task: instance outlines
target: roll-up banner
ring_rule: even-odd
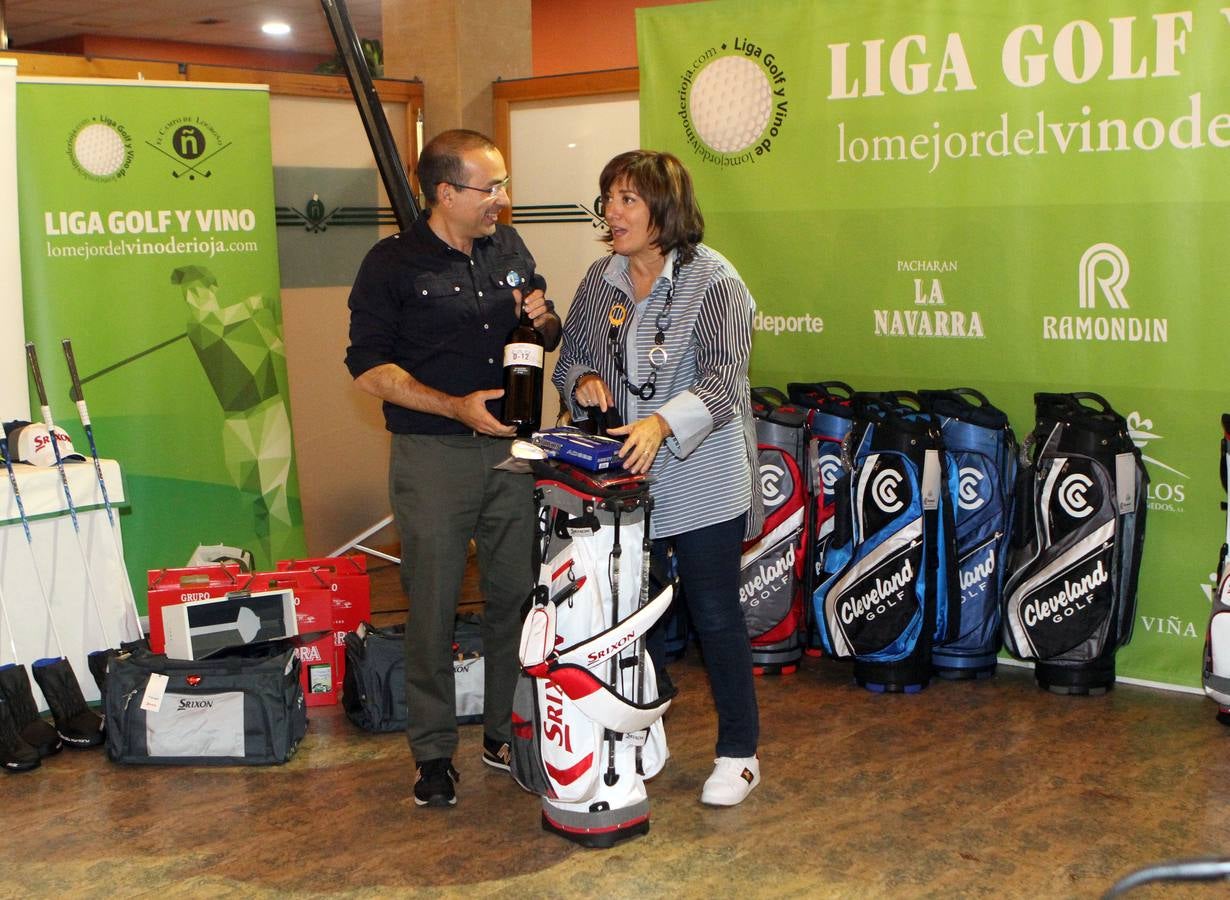
[[[717,0],[637,11],[643,145],[677,153],[695,177],[710,243],[733,260],[757,300],[751,377],[758,384],[840,379],[864,390],[973,386],[1009,412],[1019,436],[1032,430],[1034,391],[1096,391],[1126,417],[1150,472],[1148,523],[1133,642],[1117,655],[1120,676],[1190,688],[1200,684],[1202,645],[1221,536],[1216,450],[1220,415],[1230,403],[1224,342],[1230,331],[1230,252],[1230,14],[1216,1],[1160,8],[1143,0],[1049,4],[968,0],[845,3],[792,0]]]
[[[24,356],[22,350],[24,332],[22,320],[20,251],[18,231],[15,119],[16,115],[16,60],[0,58],[0,418],[29,418],[29,405],[24,374]]]
[[[16,89],[21,244],[26,334],[38,347],[55,417],[84,448],[60,341],[71,337],[100,453],[121,462],[131,509],[122,519],[130,575],[139,587],[148,568],[184,565],[198,544],[222,544],[251,549],[259,567],[305,552],[290,422],[280,304],[267,90],[263,87],[21,78]]]

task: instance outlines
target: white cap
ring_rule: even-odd
[[[56,465],[55,451],[52,446],[47,426],[41,423],[30,423],[13,430],[9,436],[9,444],[13,461],[47,467]],[[58,426],[52,426],[63,461],[85,461],[85,456],[75,451],[68,433]]]

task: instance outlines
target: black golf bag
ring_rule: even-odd
[[[836,486],[837,508],[833,538],[827,548],[825,566],[831,573],[817,588],[813,600],[825,652],[837,658],[853,657],[856,682],[874,691],[916,692],[930,683],[933,644],[952,640],[959,617],[959,591],[956,583],[953,515],[949,499],[956,494],[956,473],[945,457],[937,418],[917,408],[917,397],[909,394],[859,394],[854,395],[854,423],[843,445],[843,475]]]
[[[644,635],[671,604],[670,588],[649,599],[649,520],[652,503],[645,478],[621,472],[592,474],[563,463],[534,461],[539,527],[540,574],[523,627],[520,657],[523,672],[516,689],[512,719],[512,773],[520,785],[542,797],[542,828],[587,846],[604,847],[649,830],[649,804],[643,781],[660,771],[668,755],[661,717],[671,701],[659,698],[655,670],[644,646]]]
[[[1230,560],[1230,500],[1222,504],[1223,510],[1227,510],[1226,539],[1221,548],[1217,573],[1217,580],[1204,649],[1203,686],[1206,694],[1218,704],[1218,720],[1230,726]],[[1230,471],[1230,414],[1223,414],[1221,418],[1223,433],[1221,442],[1220,475],[1223,491],[1227,491]]]
[[[804,649],[810,655],[820,655],[822,646],[819,629],[811,599],[817,587],[831,574],[826,568],[826,550],[833,535],[836,504],[835,488],[841,473],[841,444],[850,430],[853,412],[849,401],[855,390],[840,380],[814,383],[790,383],[787,387],[789,399],[795,404],[807,410],[805,465],[807,488],[807,551],[805,557],[804,595],[807,601],[804,605]]]
[[[744,543],[741,560],[740,601],[749,633],[755,674],[780,674],[794,672],[802,655],[803,603],[806,544],[806,489],[804,477],[805,412],[789,404],[785,395],[772,388],[752,388],[752,397],[758,448],[758,467],[765,508],[765,522],[760,534]]]
[[[1148,476],[1124,420],[1103,397],[1090,393],[1039,393],[1035,395],[1036,427],[1022,445],[1014,550],[1004,592],[1004,637],[1006,649],[1019,659],[1035,661],[1035,676],[1041,687],[1062,694],[1102,693],[1114,685],[1114,652],[1130,640],[1135,612],[1138,574],[1143,544]]]
[[[1010,542],[1018,446],[1006,414],[971,387],[919,392],[925,407],[939,418],[945,450],[957,477],[957,494],[949,499],[954,512],[957,571],[961,599],[954,639],[936,644],[931,654],[936,673],[949,679],[992,676],[1001,644],[1000,600]]]

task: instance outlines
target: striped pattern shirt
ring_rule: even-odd
[[[575,421],[585,415],[571,400],[576,380],[586,373],[598,373],[610,388],[623,420],[629,423],[658,412],[674,432],[660,448],[652,466],[654,507],[650,536],[662,538],[723,522],[750,511],[747,536],[758,534],[763,522],[759,477],[755,478],[756,444],[751,408],[748,370],[754,301],[732,264],[716,251],[700,244],[692,261],[674,271],[675,251],[669,253],[647,299],[636,304],[627,259],[614,254],[594,262],[579,286],[564,326],[563,347],[552,379],[567,401]],[[638,387],[648,378],[659,318],[673,284],[669,323],[664,330],[666,359],[658,371],[655,395],[646,401],[629,392],[619,371],[610,335],[612,308],[621,303],[630,315],[619,332],[628,380]]]

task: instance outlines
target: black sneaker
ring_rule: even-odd
[[[446,807],[455,805],[457,801],[455,789],[455,783],[461,779],[458,773],[453,767],[450,758],[440,758],[425,761],[418,766],[416,781],[414,787],[414,797],[416,805],[423,806]]]
[[[511,749],[508,742],[484,736],[483,742],[484,746],[482,760],[486,765],[505,772],[510,772]]]

